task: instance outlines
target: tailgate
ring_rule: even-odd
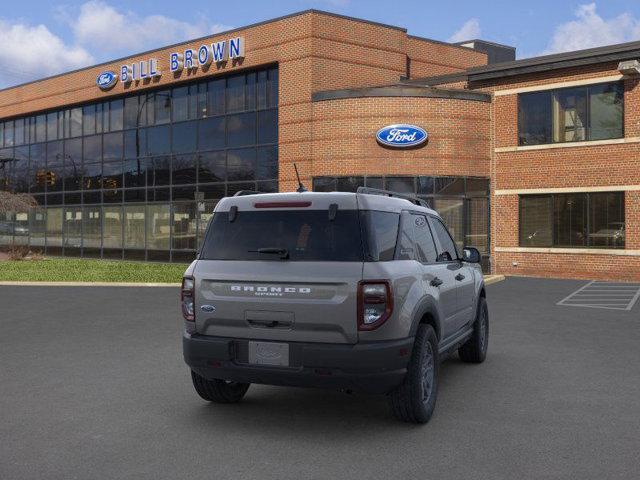
[[[335,343],[357,343],[357,286],[362,277],[362,262],[311,262],[199,260],[194,273],[196,281],[196,326],[198,333],[206,335],[264,340]]]

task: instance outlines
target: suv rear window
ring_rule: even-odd
[[[394,213],[373,211],[338,210],[334,220],[330,220],[328,210],[287,210],[271,211],[238,211],[234,221],[230,223],[228,212],[215,213],[209,226],[200,256],[204,260],[279,260],[284,256],[280,253],[265,253],[263,249],[284,250],[288,253],[287,261],[384,261],[393,259],[397,234],[399,215]],[[257,252],[262,248],[263,253]]]
[[[328,210],[284,210],[282,211],[239,211],[234,221],[230,223],[228,212],[215,213],[209,227],[200,258],[207,260],[280,260],[280,254],[258,253],[257,249],[286,249],[290,261],[363,261],[363,250],[357,212],[353,210],[339,210],[334,220],[330,222]]]

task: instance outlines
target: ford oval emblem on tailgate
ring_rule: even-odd
[[[206,304],[200,307],[202,311],[207,312],[213,312],[216,310],[215,306]]]
[[[415,147],[422,144],[427,141],[428,136],[427,132],[423,129],[414,125],[402,124],[393,124],[385,127],[379,130],[376,135],[377,141],[381,144],[389,147],[398,148],[406,148]]]

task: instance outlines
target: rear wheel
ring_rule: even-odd
[[[208,380],[192,371],[191,372],[192,381],[195,389],[199,396],[205,400],[217,403],[237,403],[244,397],[250,385],[249,383],[242,383],[232,382],[218,379]]]
[[[389,403],[394,414],[399,420],[414,423],[425,423],[429,421],[435,408],[438,383],[438,358],[437,339],[434,329],[429,325],[419,325],[406,377],[401,385],[389,394]]]
[[[470,363],[481,363],[485,360],[488,346],[489,326],[488,307],[484,297],[480,297],[476,317],[474,324],[473,333],[469,340],[458,349],[459,356],[462,361]]]

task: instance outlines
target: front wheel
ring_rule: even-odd
[[[458,353],[461,360],[468,363],[481,363],[485,360],[487,352],[489,331],[489,320],[487,303],[484,297],[480,297],[475,322],[474,321],[473,333],[469,340],[458,349]]]
[[[402,384],[389,394],[389,403],[394,414],[399,420],[414,423],[425,423],[429,421],[435,408],[438,385],[438,342],[435,332],[431,326],[423,324],[418,329],[406,376]]]
[[[192,381],[195,389],[199,396],[205,400],[216,403],[237,403],[244,397],[250,385],[249,383],[241,383],[233,382],[217,379],[209,380],[192,371],[191,372]]]

